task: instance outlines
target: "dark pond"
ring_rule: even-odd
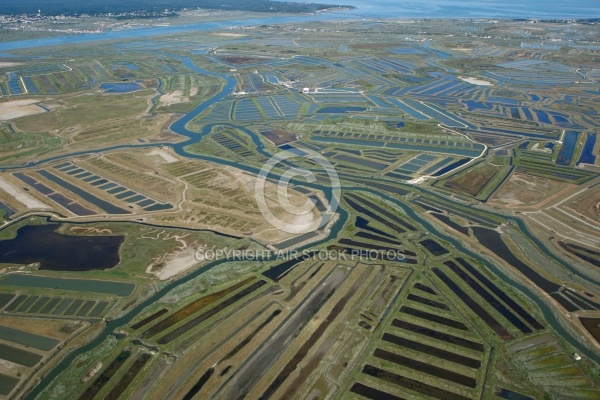
[[[548,114],[540,110],[534,110],[540,122],[548,124],[551,124],[551,122],[548,116]]]
[[[211,367],[203,374],[197,382],[189,391],[184,397],[184,400],[190,400],[201,390],[204,385],[210,378],[214,372],[214,367]]]
[[[509,400],[534,400],[532,397],[526,396],[510,390],[501,388],[497,388],[494,394],[498,397]]]
[[[144,326],[158,318],[168,312],[168,309],[164,308],[163,308],[149,316],[133,325],[132,324],[132,329],[136,330]]]
[[[598,253],[590,249],[583,248],[583,247],[572,244],[564,243],[566,242],[559,241],[558,244],[564,249],[574,255],[588,262],[597,267],[600,267],[600,259],[598,259]]]
[[[468,235],[469,229],[460,225],[451,220],[448,216],[435,213],[432,213],[431,215],[445,224],[454,229],[466,235]]]
[[[393,229],[399,232],[406,232],[400,226],[405,228],[410,231],[415,231],[416,229],[411,225],[398,217],[397,214],[394,214],[363,198],[353,196],[353,199],[361,202],[365,206],[370,208],[373,212],[359,205],[350,199],[348,195],[344,198],[350,205],[358,211],[363,213],[383,223]],[[396,224],[395,225],[388,223],[388,219]]]
[[[448,253],[450,252],[446,249],[444,247],[434,240],[430,239],[426,239],[422,241],[419,243],[423,246],[430,252],[434,255],[437,256],[443,255]]]
[[[437,267],[433,267],[432,270],[448,287],[455,294],[474,312],[479,316],[481,320],[487,324],[494,332],[504,340],[511,340],[513,337],[500,322],[486,310],[481,305],[478,301],[470,297],[464,290]]]
[[[228,298],[219,304],[196,317],[162,337],[158,341],[159,344],[167,344],[194,328],[198,325],[212,317],[224,309],[232,305],[238,301],[253,293],[267,283],[265,280],[260,280]]]
[[[474,378],[427,363],[419,360],[406,357],[402,355],[390,352],[380,348],[376,348],[373,354],[374,356],[383,360],[428,374],[446,380],[451,381],[460,385],[466,386],[471,388],[475,388],[477,383]]]
[[[83,302],[83,300],[75,300],[67,309],[65,312],[65,315],[72,315],[82,306]]]
[[[450,309],[446,304],[442,303],[426,298],[410,293],[407,298],[409,300],[432,307],[440,309],[447,311],[450,311]]]
[[[476,351],[482,352],[486,349],[482,344],[473,341],[425,327],[414,324],[409,322],[396,319],[393,319],[391,325],[397,328],[417,334],[429,337],[436,340],[445,342],[450,344],[467,348]]]
[[[396,396],[365,385],[357,382],[358,383],[354,383],[350,390],[351,392],[356,393],[364,397],[374,400],[402,400],[402,398]]]
[[[565,166],[570,165],[572,160],[574,151],[576,146],[579,133],[571,131],[566,133],[564,137],[563,144],[559,152],[556,164]]]
[[[87,201],[95,205],[108,213],[113,214],[129,214],[130,212],[117,207],[111,203],[101,199],[82,189],[68,182],[49,172],[45,170],[38,170],[37,172],[41,175],[53,182],[70,191],[81,197]]]
[[[8,218],[15,214],[15,210],[14,210],[9,206],[2,202],[0,202],[0,209],[3,213],[4,211],[4,217],[7,218]]]
[[[294,257],[279,264],[262,273],[262,275],[277,282],[281,279],[295,267],[301,262],[309,259],[318,253],[314,252],[297,257]]]
[[[407,306],[401,306],[400,312],[419,318],[445,325],[461,330],[467,331],[469,330],[467,326],[461,322],[444,317],[424,311]]]
[[[3,395],[8,395],[17,384],[20,380],[17,378],[0,373],[0,394]]]
[[[0,309],[2,308],[12,300],[14,296],[13,294],[4,293],[0,293]]]
[[[362,232],[362,231],[355,234],[354,237],[358,237],[368,239],[393,245],[398,246],[402,245],[402,243],[396,240],[389,239],[385,237],[378,236],[368,232]]]
[[[104,371],[79,398],[79,400],[91,400],[101,391],[104,386],[113,376],[127,360],[132,354],[132,349],[125,349],[112,361]]]
[[[587,134],[587,138],[580,157],[577,164],[583,163],[588,164],[595,164],[596,156],[592,153],[596,143],[596,136],[595,132],[590,134]]]
[[[299,244],[309,240],[318,236],[322,233],[318,230],[314,231],[311,231],[285,241],[273,245],[276,249],[280,250],[297,246]]]
[[[144,352],[138,355],[136,359],[119,381],[108,394],[105,398],[112,399],[118,399],[122,394],[130,385],[136,377],[142,368],[152,359],[152,355]]]
[[[467,106],[469,111],[478,110],[492,110],[494,106],[494,104],[490,103],[486,103],[478,101],[472,100],[466,100],[462,102]]]
[[[423,343],[419,341],[415,341],[388,333],[384,333],[382,340],[395,345],[408,348],[415,351],[439,358],[449,361],[471,368],[475,368],[477,369],[481,367],[481,361],[432,346]]]
[[[443,175],[446,173],[451,171],[465,164],[471,160],[470,158],[464,158],[462,159],[457,161],[436,172],[434,175],[436,177]]]
[[[543,329],[543,326],[500,288],[493,283],[485,276],[464,259],[459,257],[457,260],[462,266],[483,284],[493,293],[506,304],[510,307],[527,322],[534,328],[537,330]]]
[[[391,235],[378,229],[370,227],[369,224],[369,220],[366,219],[360,216],[356,216],[355,226],[361,229],[370,231],[377,234],[389,237],[389,238],[393,238],[395,237]]]
[[[518,270],[538,286],[548,293],[557,291],[560,287],[559,285],[544,278],[529,266],[517,258],[502,239],[500,234],[494,230],[477,227],[473,227],[473,234],[482,245],[490,250],[509,264]]]
[[[105,90],[105,93],[126,93],[136,91],[143,88],[137,83],[105,83],[100,86],[100,90]]]
[[[420,283],[415,283],[414,286],[414,288],[422,291],[433,295],[437,295],[437,294],[433,289],[428,286],[424,285]]]
[[[325,113],[341,113],[358,112],[362,112],[366,110],[366,108],[364,107],[335,107],[331,106],[333,107],[324,107],[316,112],[320,114]]]
[[[470,398],[433,386],[429,385],[413,379],[367,364],[363,368],[363,373],[390,383],[393,385],[403,387],[434,398],[449,400],[467,400]]]
[[[119,249],[124,240],[124,236],[75,236],[59,234],[55,230],[60,226],[57,224],[46,225],[24,226],[19,229],[14,239],[0,241],[0,263],[8,263],[27,264],[39,262],[41,270],[74,271],[101,270],[114,267],[120,262]]]
[[[7,360],[14,363],[28,367],[33,367],[41,360],[42,356],[38,354],[4,344],[0,343],[0,352],[2,360]]]
[[[466,273],[458,267],[458,265],[452,261],[446,261],[445,264],[470,287],[482,297],[488,304],[494,308],[516,327],[517,329],[526,334],[533,331],[519,319],[499,301]]]

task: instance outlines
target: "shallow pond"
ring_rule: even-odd
[[[0,241],[0,263],[12,263],[21,264],[40,263],[40,270],[73,271],[101,270],[112,268],[120,262],[119,249],[124,240],[124,236],[74,236],[57,233],[58,223],[48,225],[37,225],[20,227],[17,232],[17,236],[12,239]]]
[[[143,89],[138,83],[131,82],[129,83],[107,83],[100,85],[100,89],[105,91],[105,93],[127,93]]]

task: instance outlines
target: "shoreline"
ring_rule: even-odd
[[[160,24],[151,27],[145,26],[123,29],[115,29],[102,32],[80,33],[69,35],[57,36],[48,31],[48,36],[12,41],[0,41],[0,58],[13,59],[18,56],[12,55],[11,51],[58,45],[65,45],[114,40],[127,40],[142,37],[153,37],[170,34],[181,34],[196,31],[214,31],[261,25],[284,25],[297,23],[318,22],[344,22],[358,20],[376,22],[392,22],[430,23],[434,21],[475,21],[485,23],[501,22],[528,23],[592,23],[596,22],[600,24],[600,17],[592,18],[563,17],[559,18],[519,17],[466,16],[428,17],[424,15],[418,16],[379,16],[375,14],[358,14],[359,8],[339,8],[335,7],[317,11],[312,13],[277,13],[267,14],[263,13],[243,12],[231,18],[218,18],[190,23],[184,20],[180,23]],[[176,18],[171,21],[176,22]]]

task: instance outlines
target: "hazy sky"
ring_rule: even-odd
[[[292,0],[307,3],[315,2],[340,5],[351,5],[358,8],[350,13],[382,17],[423,17],[507,17],[538,18],[542,17],[551,18],[568,18],[572,17],[585,18],[600,18],[600,0],[462,0],[373,0]]]

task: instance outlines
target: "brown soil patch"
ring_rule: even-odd
[[[9,120],[17,118],[46,112],[46,110],[35,103],[40,101],[36,99],[24,99],[22,100],[17,100],[0,103],[0,120]]]
[[[600,318],[586,318],[580,317],[580,320],[583,325],[588,331],[595,339],[599,344],[600,342]]]
[[[73,324],[73,320],[53,320],[38,318],[15,317],[9,316],[0,316],[0,325],[6,326],[39,335],[49,337],[60,340],[64,340],[70,336],[70,334],[64,332],[64,328],[65,328]]]
[[[261,132],[265,137],[271,141],[277,146],[285,144],[291,142],[298,140],[296,134],[287,131],[279,130],[269,130]]]
[[[567,183],[555,181],[529,175],[517,173],[513,173],[511,176],[497,192],[490,201],[490,203],[507,207],[507,208],[537,205],[563,190],[570,188]]]
[[[266,58],[247,56],[221,55],[217,57],[226,63],[237,65],[241,65],[261,62],[268,61],[270,58]]]
[[[571,200],[565,204],[566,207],[595,221],[600,222],[600,185],[586,191],[581,195]]]
[[[489,164],[483,164],[485,165],[478,166],[463,174],[459,175],[459,176],[444,183],[444,187],[457,191],[466,193],[474,197],[479,193],[496,174],[498,172],[498,168]]]
[[[190,99],[186,96],[185,96],[183,91],[178,90],[176,91],[170,92],[161,96],[160,99],[160,105],[165,107],[177,104],[186,102],[190,102]]]

